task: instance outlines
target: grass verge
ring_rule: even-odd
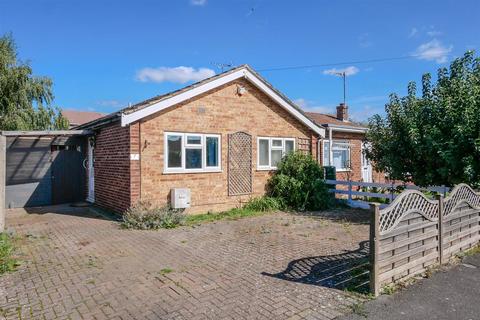
[[[202,223],[211,222],[222,220],[235,220],[246,217],[250,217],[263,215],[274,211],[263,211],[255,210],[244,208],[234,208],[227,211],[216,213],[208,213],[204,214],[192,215],[187,216],[184,225],[194,225]]]
[[[14,242],[14,238],[6,233],[0,233],[0,275],[9,272],[14,271],[18,267],[20,262],[16,259],[14,255],[15,247]]]

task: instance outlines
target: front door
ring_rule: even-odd
[[[363,182],[372,182],[372,168],[370,160],[366,157],[365,153],[365,149],[369,147],[362,144],[361,161],[362,178]]]
[[[84,157],[81,145],[52,145],[52,164],[51,168],[52,188],[52,203],[55,204],[67,203],[81,201],[84,199],[85,189],[85,171],[82,165]]]
[[[88,182],[88,186],[87,201],[93,203],[95,199],[94,192],[94,143],[93,139],[88,139],[88,153],[87,158]]]

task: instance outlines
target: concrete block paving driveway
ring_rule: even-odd
[[[0,318],[11,319],[331,319],[350,311],[362,298],[332,287],[334,275],[321,272],[335,269],[366,252],[359,245],[368,238],[368,224],[346,220],[337,212],[312,217],[281,213],[277,213],[231,221],[220,221],[197,226],[155,231],[121,230],[119,223],[93,213],[87,208],[75,208],[64,205],[24,210],[16,209],[7,211],[7,227],[19,235],[22,264],[17,271],[0,276]],[[346,215],[350,217],[363,213],[349,210]]]

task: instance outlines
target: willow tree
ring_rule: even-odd
[[[56,107],[52,106],[53,97],[52,88],[52,80],[46,77],[40,77],[32,75],[32,69],[29,64],[19,60],[17,56],[17,49],[14,41],[10,34],[0,37],[0,130],[43,130],[64,129],[68,129],[68,122],[61,114],[60,110]]]
[[[369,130],[365,138],[371,147],[367,154],[377,169],[388,173],[391,178],[404,181],[410,181],[422,186],[444,184],[449,186],[463,182],[480,187],[480,59],[471,50],[462,57],[455,59],[448,68],[439,68],[436,82],[432,83],[431,74],[423,74],[421,96],[417,95],[416,82],[409,83],[407,96],[403,97],[393,94],[385,108],[386,116],[375,115],[369,121]]]

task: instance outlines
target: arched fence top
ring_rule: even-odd
[[[444,203],[445,203],[444,210],[444,216],[451,214],[459,205],[463,203],[467,203],[470,207],[475,208],[480,208],[480,194],[476,193],[469,185],[463,183],[456,186],[449,195],[445,198]]]
[[[417,213],[423,216],[430,221],[434,221],[438,219],[438,201],[435,201],[428,198],[422,193],[416,190],[408,190],[403,192],[387,207],[381,210],[380,211],[380,222],[379,229],[381,235],[386,234],[395,229],[395,228],[405,216],[413,213]]]

